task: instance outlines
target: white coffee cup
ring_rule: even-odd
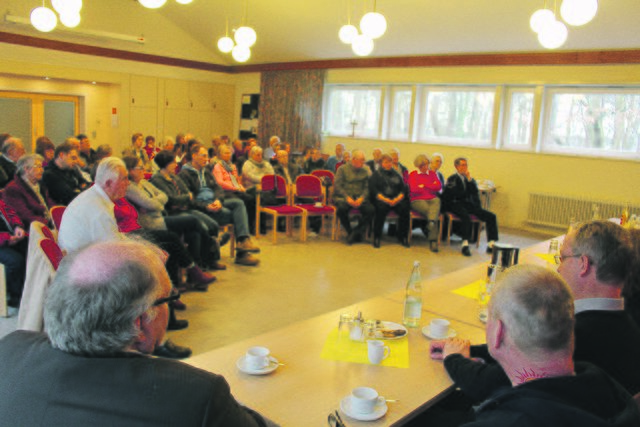
[[[368,358],[371,364],[379,364],[390,355],[390,347],[386,345],[383,341],[379,340],[367,340],[368,348]]]
[[[429,330],[431,337],[436,338],[445,338],[448,336],[450,323],[447,319],[433,319],[430,324]]]
[[[262,369],[268,366],[270,362],[269,356],[270,352],[268,348],[260,346],[255,346],[248,349],[245,358],[245,363],[247,368],[256,370],[257,369]]]
[[[384,397],[379,396],[377,391],[375,389],[368,387],[358,387],[353,390],[351,396],[351,409],[354,413],[363,414],[370,414],[375,410],[375,406],[385,401]]]

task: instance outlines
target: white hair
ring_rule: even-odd
[[[103,188],[109,180],[113,181],[119,179],[120,176],[119,169],[123,167],[126,171],[126,167],[122,159],[113,156],[111,157],[107,157],[101,160],[97,168],[95,182]]]

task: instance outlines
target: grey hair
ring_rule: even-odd
[[[26,173],[26,169],[30,168],[34,165],[37,160],[41,162],[45,159],[41,155],[37,154],[26,154],[19,159],[16,163],[16,173],[22,177]]]
[[[135,320],[147,312],[151,312],[158,283],[157,275],[149,265],[143,261],[148,254],[139,249],[145,245],[139,243],[129,242],[124,245],[136,245],[130,249],[139,252],[132,252],[132,257],[121,262],[117,270],[106,276],[94,275],[98,280],[83,280],[72,272],[78,268],[76,261],[82,251],[65,256],[59,267],[54,280],[48,289],[44,309],[44,321],[49,339],[53,347],[72,354],[99,356],[112,354],[124,351],[134,343],[140,332]],[[88,261],[82,258],[83,263]]]
[[[503,320],[508,336],[519,350],[538,358],[547,353],[573,351],[574,309],[573,297],[570,288],[558,273],[540,266],[520,264],[509,268],[494,288],[489,305],[491,318]]]
[[[97,168],[95,182],[103,188],[108,180],[116,180],[120,178],[119,170],[120,166],[126,170],[126,167],[122,159],[115,157],[107,157],[101,160]]]
[[[365,156],[363,151],[359,149],[356,149],[352,151],[351,156],[353,160],[356,156],[360,156],[364,158]]]
[[[431,159],[435,159],[433,158],[438,157],[441,159],[442,163],[444,163],[444,157],[441,153],[437,152],[436,152],[432,154]]]
[[[4,154],[8,154],[11,150],[15,149],[18,144],[22,144],[22,140],[19,138],[13,137],[11,137],[5,141],[2,147],[2,153]]]
[[[393,154],[394,153],[400,155],[400,150],[396,147],[394,147],[389,150],[389,154]]]
[[[596,279],[601,282],[617,286],[622,286],[626,280],[633,262],[633,246],[629,232],[621,226],[605,220],[600,220],[581,223],[575,226],[571,234],[573,237],[571,250],[575,254],[582,254],[588,256],[590,262],[596,266]]]
[[[424,164],[428,164],[431,162],[430,161],[429,157],[424,154],[420,154],[415,158],[414,162],[414,166],[417,168],[418,168],[422,167]]]
[[[249,156],[252,157],[259,151],[261,152],[263,151],[262,148],[256,145],[257,146],[254,146],[250,149]]]

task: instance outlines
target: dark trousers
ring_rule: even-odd
[[[183,236],[189,252],[194,260],[199,266],[203,267],[212,262],[220,259],[220,253],[212,238],[207,226],[196,217],[188,213],[166,216],[165,223],[168,229],[179,235]]]
[[[368,226],[371,222],[374,216],[375,210],[374,206],[369,201],[365,200],[358,209],[360,212],[361,216],[355,229],[352,230],[349,217],[349,213],[353,208],[345,201],[337,202],[336,205],[337,210],[336,213],[342,225],[349,234],[352,232],[363,234]]]
[[[5,266],[5,278],[8,291],[11,297],[12,303],[16,305],[21,297],[24,286],[26,266],[26,262],[28,245],[28,237],[26,237],[14,245],[7,245],[0,248],[0,262]]]
[[[140,229],[131,233],[138,235],[155,244],[168,253],[168,258],[165,265],[168,274],[174,286],[179,285],[179,268],[185,268],[190,266],[194,262],[192,258],[185,248],[177,234],[171,231],[165,230],[159,230]]]
[[[250,189],[246,192],[237,192],[225,191],[225,199],[233,198],[242,200],[245,205],[247,215],[249,230],[250,234],[255,234],[256,207],[256,200],[255,187]]]
[[[453,203],[449,205],[447,210],[460,218],[461,222],[461,237],[465,240],[471,240],[472,234],[472,224],[470,216],[472,213],[480,220],[486,223],[487,229],[487,237],[488,241],[498,241],[498,232],[497,219],[495,214],[471,203]]]
[[[408,238],[408,232],[410,205],[408,199],[406,197],[394,206],[391,206],[381,201],[377,200],[374,201],[375,210],[373,230],[374,238],[378,239],[381,237],[385,221],[386,218],[389,212],[394,211],[398,216],[398,223],[396,235],[400,241]]]

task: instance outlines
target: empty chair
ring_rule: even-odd
[[[52,220],[53,220],[55,227],[59,230],[62,219],[63,214],[66,208],[66,206],[53,206],[50,211]]]
[[[300,237],[302,242],[306,240],[306,233],[305,235],[307,212],[303,209],[296,206],[291,206],[290,201],[289,187],[281,176],[275,175],[265,175],[262,179],[260,188],[257,189],[256,204],[256,230],[259,230],[261,212],[262,213],[273,216],[273,243],[277,242],[277,221],[279,217],[285,217],[287,220],[286,224],[287,236],[292,234],[292,228],[291,219],[294,217],[301,217],[301,224]],[[284,198],[285,202],[281,204],[269,206],[261,206],[261,198],[260,193],[263,191],[273,191],[277,199]],[[257,238],[260,233],[256,233]]]
[[[322,225],[320,230],[324,229],[324,220],[327,216],[331,218],[331,239],[335,240],[336,224],[337,219],[336,212],[336,207],[327,205],[323,192],[321,181],[319,177],[312,175],[299,175],[296,180],[294,199],[294,205],[302,208],[306,211],[307,217],[320,217],[322,221]]]

